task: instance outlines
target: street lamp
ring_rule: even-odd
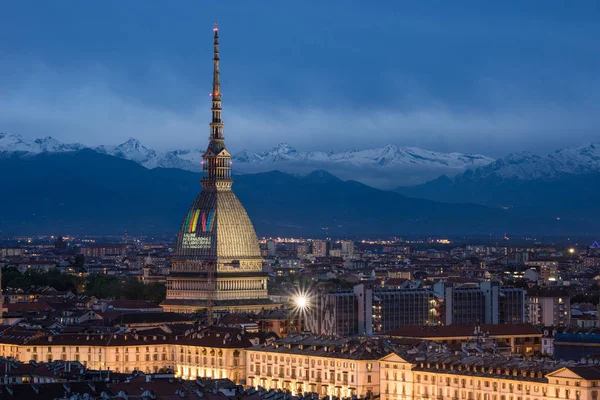
[[[301,311],[305,310],[308,305],[308,298],[304,295],[298,295],[294,300],[296,304],[296,305]]]

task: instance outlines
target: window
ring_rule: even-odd
[[[371,375],[367,375],[367,382],[370,383],[371,383]]]

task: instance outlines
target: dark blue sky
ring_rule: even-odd
[[[98,1],[43,1],[9,0],[0,2],[0,131],[18,133],[30,139],[50,135],[64,141],[77,141],[89,145],[121,142],[132,136],[154,148],[204,147],[208,132],[213,21],[220,22],[224,119],[229,148],[234,153],[244,148],[260,150],[285,141],[302,150],[367,148],[392,143],[443,151],[478,152],[496,156],[523,149],[542,153],[564,146],[574,146],[600,140],[600,3],[596,1],[412,1],[199,1],[108,0]]]

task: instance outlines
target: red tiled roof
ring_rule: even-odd
[[[111,306],[115,309],[137,309],[160,308],[159,305],[153,302],[144,300],[113,300],[108,303],[109,306]]]
[[[36,303],[14,303],[6,304],[7,311],[10,313],[27,312],[34,312],[49,311],[53,309],[47,303],[34,302]]]
[[[382,336],[386,336],[410,338],[433,338],[456,337],[472,337],[477,327],[479,327],[480,332],[489,333],[490,336],[525,335],[541,335],[541,332],[531,324],[485,324],[483,325],[467,325],[461,326],[457,325],[441,326],[408,326],[402,327],[383,333]]]
[[[409,279],[401,278],[389,278],[391,279],[387,279],[384,284],[387,286],[395,286],[400,285],[407,281]]]

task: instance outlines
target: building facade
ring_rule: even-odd
[[[362,397],[378,395],[379,391],[379,359],[392,352],[382,341],[375,339],[332,339],[299,335],[270,343],[269,345],[252,347],[246,350],[247,385],[269,389],[280,389],[289,391],[294,395],[309,392],[317,393],[321,396],[332,396],[343,398],[354,396]]]
[[[445,325],[496,324],[518,324],[526,322],[525,289],[509,287],[501,287],[497,281],[485,281],[475,285],[456,285],[439,282],[434,285],[434,290],[438,295],[443,296],[445,303]]]
[[[559,289],[551,289],[547,290],[529,290],[526,297],[526,314],[527,322],[535,325],[552,326],[569,326],[571,314],[570,299],[567,293]]]
[[[10,357],[22,362],[50,362],[56,360],[80,362],[89,369],[104,370],[126,373],[137,371],[145,373],[156,373],[171,370],[179,377],[186,379],[193,379],[197,377],[220,378],[228,378],[238,383],[243,383],[245,378],[245,356],[244,349],[262,343],[269,338],[275,339],[276,335],[245,332],[240,328],[222,328],[190,330],[177,334],[172,334],[156,329],[138,333],[133,332],[114,334],[62,334],[54,335],[32,334],[11,330],[0,335],[0,357]]]
[[[594,365],[586,366],[569,366],[557,367],[552,364],[540,362],[526,362],[521,359],[506,359],[489,356],[478,356],[450,355],[442,353],[432,354],[425,359],[418,360],[393,353],[380,360],[381,400],[424,400],[428,399],[445,400],[556,400],[560,399],[583,400],[597,400],[600,383],[600,368]]]

